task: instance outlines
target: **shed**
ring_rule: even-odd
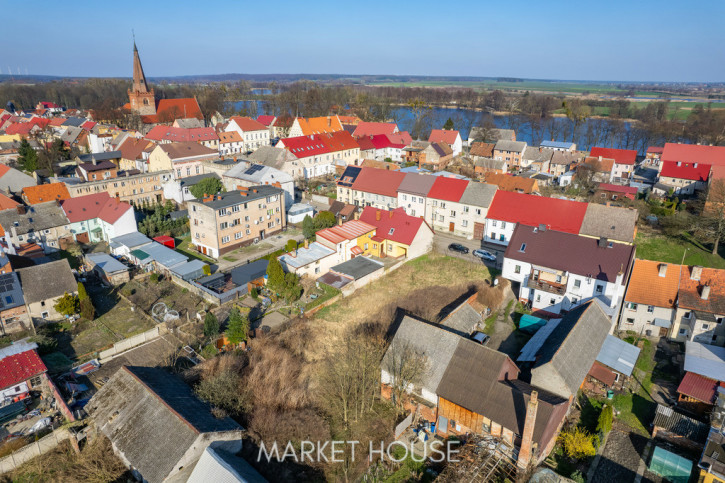
[[[631,375],[641,351],[639,348],[620,339],[612,335],[608,335],[596,359],[600,363],[605,365],[615,371],[628,377]]]
[[[175,239],[169,236],[165,236],[161,235],[163,236],[158,236],[153,238],[153,240],[169,248],[174,249],[175,247]]]
[[[666,450],[662,447],[656,446],[653,453],[648,468],[651,471],[674,483],[687,483],[692,472],[693,462],[676,454]]]
[[[112,238],[109,245],[113,254],[120,256],[128,256],[130,252],[141,247],[152,243],[152,240],[139,232],[133,232],[113,238]]]
[[[118,285],[130,281],[130,274],[127,266],[105,253],[92,253],[85,256],[87,266],[103,280],[114,285]]]
[[[314,217],[315,211],[314,207],[312,205],[304,203],[298,203],[291,206],[287,214],[287,219],[288,223],[301,223],[306,216]]]
[[[519,321],[519,329],[524,332],[532,334],[538,331],[539,329],[547,324],[547,320],[527,314],[524,314]]]
[[[201,260],[195,259],[174,267],[171,271],[175,275],[186,281],[194,280],[204,276],[204,267],[209,266]]]
[[[230,273],[232,278],[233,283],[237,286],[241,287],[245,285],[247,286],[246,292],[242,289],[242,293],[250,292],[253,287],[259,287],[264,286],[264,278],[266,274],[267,267],[269,263],[267,259],[261,259],[232,269]]]

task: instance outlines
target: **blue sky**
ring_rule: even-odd
[[[598,2],[588,1],[424,1],[312,2],[290,1],[150,1],[99,2],[83,0],[71,3],[0,0],[0,9],[13,25],[26,26],[15,35],[6,30],[0,56],[0,73],[20,73],[78,76],[131,76],[132,34],[133,28],[147,76],[237,73],[308,73],[497,76],[556,79],[648,81],[725,81],[725,28],[725,1],[703,0],[691,5],[687,2],[639,0]]]

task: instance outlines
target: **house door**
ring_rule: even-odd
[[[451,232],[455,231],[454,230],[455,223],[451,222],[449,225],[449,231]]]
[[[659,336],[662,337],[666,337],[667,335],[667,328],[661,327],[659,330]]]
[[[484,237],[485,225],[481,223],[474,223],[474,239],[482,240]]]
[[[90,237],[88,232],[84,232],[76,235],[76,239],[79,243],[86,244],[90,243]]]
[[[265,232],[266,231],[262,230],[260,232],[260,239],[262,239],[262,241],[265,237]]]

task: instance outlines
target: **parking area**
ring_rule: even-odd
[[[500,247],[495,245],[482,243],[482,240],[471,240],[447,234],[443,232],[436,232],[434,236],[434,245],[436,250],[440,253],[478,263],[482,263],[488,267],[500,270],[502,266],[505,247]],[[483,250],[488,252],[497,257],[495,262],[481,259],[473,255],[473,250]],[[449,250],[449,246],[454,243],[459,244],[469,249],[469,253],[465,254],[453,250]]]

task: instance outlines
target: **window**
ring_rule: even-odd
[[[464,206],[463,209],[463,213],[467,213],[469,212],[469,208],[468,206]]]
[[[541,298],[541,295],[539,294],[537,294],[536,298],[536,302],[540,302]]]
[[[692,315],[692,313],[693,312],[689,311],[684,314],[683,318],[688,319],[690,319]]]
[[[648,306],[647,311],[649,313],[653,313],[654,311],[654,306],[650,306],[652,305]]]
[[[521,272],[521,267],[520,265],[516,265],[514,269],[514,270],[516,274],[520,274]]]
[[[551,298],[550,301],[550,305],[554,305],[556,304],[556,300],[555,298]]]
[[[450,215],[453,218],[455,218],[456,214],[457,213],[453,210],[451,210]]]
[[[504,230],[506,227],[506,223],[504,220],[501,225],[501,226]]]
[[[571,305],[572,303],[572,305],[576,305],[578,302],[578,298],[576,297],[572,297]]]
[[[556,277],[556,281],[557,283],[561,283],[562,281],[562,277],[561,275],[557,275]]]
[[[679,334],[682,335],[687,335],[687,329],[682,328],[684,329],[680,329]]]
[[[496,227],[497,226],[497,222],[496,220],[492,220],[492,226]]]
[[[320,272],[320,267],[315,267],[314,273],[317,274],[321,273]]]
[[[625,324],[633,325],[634,323],[634,318],[627,318],[625,322],[627,323]]]
[[[476,215],[481,215],[481,210],[482,209],[478,208],[476,210]]]
[[[444,221],[444,215],[439,215],[439,221],[442,222]]]
[[[5,297],[6,304],[12,304],[14,301],[13,297],[10,295],[9,295]]]
[[[636,303],[632,303],[630,302],[626,304],[626,307],[631,310],[637,310],[638,306]]]
[[[709,328],[709,324],[702,324],[702,329],[704,330],[708,330]]]
[[[228,243],[230,241],[230,237],[228,236],[224,236],[221,241],[223,242],[221,243]]]
[[[393,235],[393,234],[395,230],[395,228],[391,228],[389,231],[388,235]]]
[[[581,280],[578,280],[578,279],[574,281],[574,288],[580,288],[581,286]]]
[[[601,294],[603,291],[603,286],[599,285],[597,285],[595,291],[596,293]]]
[[[468,225],[468,220],[462,220],[462,225],[463,227],[467,227]]]
[[[522,244],[519,250],[521,252],[525,252],[526,247],[526,243],[522,243]]]
[[[242,233],[240,232],[236,232],[235,235],[235,239],[239,239],[242,238]]]
[[[496,233],[494,232],[492,232],[490,238],[494,240],[497,238]]]

